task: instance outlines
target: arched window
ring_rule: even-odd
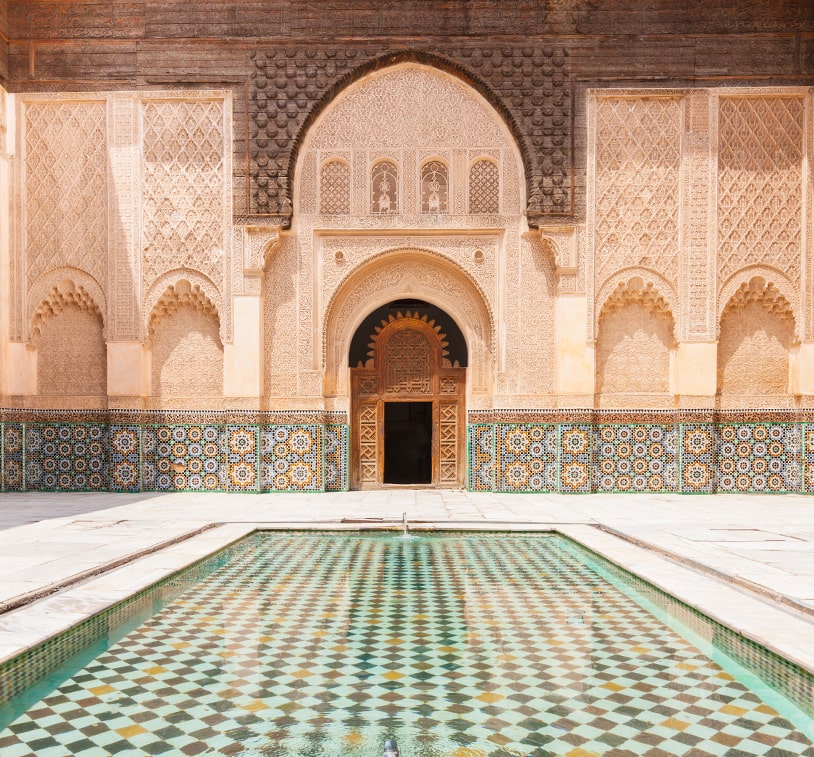
[[[399,212],[398,205],[398,167],[392,161],[380,161],[373,166],[371,176],[371,213],[378,214],[394,214]]]
[[[330,160],[323,165],[320,174],[320,213],[335,215],[350,213],[350,168],[345,162],[338,160]]]
[[[421,168],[421,213],[439,214],[448,212],[448,167],[440,161],[435,160],[427,163]]]
[[[499,212],[499,174],[498,167],[491,161],[483,159],[477,161],[471,166],[469,174],[469,214],[495,214]]]

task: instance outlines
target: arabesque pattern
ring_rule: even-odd
[[[799,281],[800,271],[802,220],[802,182],[803,100],[799,97],[755,97],[721,97],[719,112],[718,191],[718,256],[719,286],[723,285],[732,274],[749,263],[760,263],[781,269],[791,281]]]
[[[105,427],[101,425],[48,423],[44,424],[27,424],[25,430],[25,488],[29,490],[92,491],[104,491],[108,489],[108,441]]]
[[[143,489],[149,491],[211,491],[223,489],[226,464],[224,452],[225,431],[223,427],[205,424],[197,425],[168,425],[144,426],[142,433],[143,455]]]
[[[599,425],[596,430],[595,451],[596,490],[601,491],[647,491],[656,492],[676,490],[678,483],[678,428],[664,425],[625,424],[621,425]]]
[[[221,289],[225,264],[224,197],[225,187],[224,120],[223,101],[149,100],[143,104],[143,224],[142,239],[144,279],[150,282],[166,271],[184,267],[203,272]]]
[[[499,476],[497,487],[498,491],[556,491],[558,487],[557,476],[557,428],[555,424],[543,425],[500,424],[496,426],[497,442],[496,447],[497,469]]]
[[[595,279],[599,285],[616,271],[633,265],[657,270],[669,282],[677,281],[678,265],[679,174],[681,143],[681,103],[677,97],[599,98],[596,109]]]
[[[282,491],[320,491],[324,490],[322,451],[323,446],[321,428],[315,425],[291,426],[278,425],[271,427],[261,427],[260,433],[261,445],[261,486],[263,490]]]
[[[716,427],[715,451],[716,459],[716,486],[719,491],[758,492],[782,492],[799,491],[802,483],[801,468],[801,434],[798,424],[770,423],[737,424],[727,423]]]
[[[87,272],[101,285],[106,284],[107,266],[107,168],[106,105],[104,101],[77,100],[52,102],[30,102],[25,104],[25,202],[27,250],[26,290],[43,273],[59,266],[73,266]]]

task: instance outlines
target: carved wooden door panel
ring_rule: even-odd
[[[373,488],[385,483],[385,404],[390,403],[420,403],[425,407],[432,406],[432,438],[431,485],[455,488],[463,485],[465,368],[452,367],[446,357],[445,336],[433,322],[410,312],[382,323],[371,336],[369,359],[365,365],[351,369],[352,400],[351,404],[352,426],[351,484],[353,488]]]

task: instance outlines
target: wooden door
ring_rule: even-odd
[[[455,488],[463,485],[463,450],[465,368],[452,366],[446,356],[446,342],[439,326],[425,316],[408,313],[383,322],[371,336],[369,359],[365,365],[351,369],[352,413],[351,435],[352,439],[351,484],[353,488],[374,488],[384,485],[385,455],[384,432],[384,404],[390,402],[432,402],[432,440],[431,485]]]

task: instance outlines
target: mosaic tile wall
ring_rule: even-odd
[[[814,493],[814,420],[760,420],[746,413],[746,421],[725,417],[706,422],[691,419],[687,422],[654,418],[639,421],[621,420],[600,415],[582,422],[557,422],[555,414],[527,414],[539,422],[522,422],[522,413],[507,411],[508,420],[495,411],[492,422],[470,423],[468,434],[468,488],[473,491],[519,492],[524,491],[575,493],[605,492],[740,493]],[[489,413],[471,413],[470,418],[487,420]]]
[[[572,420],[563,421],[564,411],[547,413],[496,411],[470,414],[468,430],[467,486],[471,491],[589,493],[593,492],[770,493],[814,493],[814,418],[790,419],[785,412],[721,414],[709,419],[693,415],[678,421],[672,413],[627,418],[621,413],[571,413]],[[260,419],[213,413],[120,414],[109,420],[103,412],[66,413],[70,419],[62,420],[57,411],[43,411],[26,421],[0,410],[0,481],[3,491],[164,491],[297,492],[344,491],[349,488],[350,437],[345,414],[279,412]]]
[[[118,492],[223,491],[238,492],[299,491],[342,491],[348,489],[348,426],[315,413],[280,413],[280,422],[229,422],[233,417],[220,419],[214,414],[200,414],[200,422],[187,422],[180,413],[159,423],[143,413],[135,422],[108,422],[100,412],[97,422],[51,420],[51,416],[24,421],[3,421],[0,425],[0,481],[3,491],[111,491]]]

